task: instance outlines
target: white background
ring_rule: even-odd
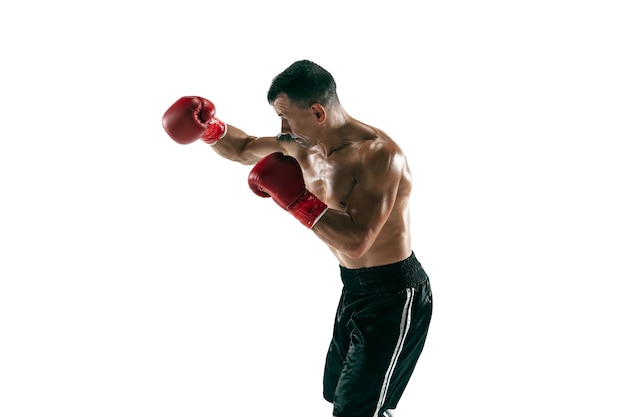
[[[432,279],[435,312],[426,348],[395,416],[625,416],[624,302],[625,254],[624,152],[626,103],[625,16],[615,1],[357,1],[225,1],[161,2],[5,2],[0,8],[1,77],[0,122],[0,416],[38,416],[331,416],[332,408],[321,396],[322,368],[340,288],[337,262],[316,237],[271,202],[253,195],[245,182],[250,169],[219,158],[203,143],[181,146],[168,139],[161,126],[161,114],[181,95],[202,95],[215,102],[219,118],[257,136],[277,134],[280,121],[264,98],[272,77],[297,59],[317,61],[335,75],[341,100],[350,115],[386,130],[406,151],[413,173],[412,221],[414,250]]]

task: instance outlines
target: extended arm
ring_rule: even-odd
[[[223,157],[247,165],[254,164],[266,155],[276,151],[286,151],[276,137],[256,137],[248,135],[241,130],[231,125],[227,125],[215,116],[216,109],[212,102],[204,98],[196,96],[185,96],[176,101],[165,113],[162,120],[164,129],[173,140],[180,144],[189,144],[196,141],[201,140],[211,145],[214,151]]]

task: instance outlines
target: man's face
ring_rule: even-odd
[[[290,136],[299,144],[304,147],[310,146],[311,142],[311,134],[313,134],[316,123],[316,118],[315,113],[311,108],[303,109],[293,104],[285,94],[280,94],[272,104],[276,112],[281,119],[281,134]]]

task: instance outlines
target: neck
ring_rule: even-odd
[[[343,124],[333,129],[330,128],[326,129],[320,137],[322,138],[317,145],[321,153],[326,157],[356,142],[371,139],[374,135],[371,128],[349,117],[348,120]]]

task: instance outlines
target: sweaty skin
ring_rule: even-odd
[[[411,175],[405,156],[397,144],[382,131],[350,117],[339,103],[327,108],[318,103],[306,108],[296,107],[285,94],[280,94],[272,105],[282,121],[281,131],[282,137],[254,137],[229,124],[226,136],[212,146],[217,153],[226,158],[248,165],[254,164],[268,154],[278,151],[294,157],[300,163],[307,189],[328,205],[329,209],[311,230],[326,243],[341,265],[350,268],[358,268],[384,265],[401,261],[409,257],[411,253],[409,203],[411,189]]]

